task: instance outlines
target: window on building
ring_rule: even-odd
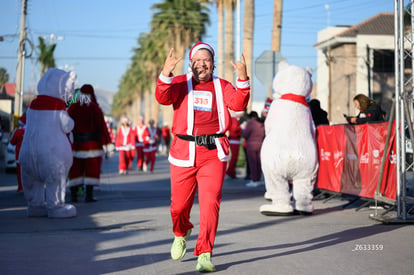
[[[373,56],[374,60],[373,65],[373,72],[384,73],[394,72],[395,71],[394,62],[394,50],[382,50],[374,49],[373,52]],[[411,58],[406,58],[405,61],[404,67],[407,68],[411,68],[412,65]]]
[[[373,71],[376,72],[394,72],[394,51],[390,50],[374,50],[373,53],[374,62],[373,67]]]

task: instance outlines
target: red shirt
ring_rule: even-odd
[[[15,130],[11,139],[10,140],[10,144],[14,145],[16,146],[15,153],[15,159],[18,160],[19,158],[20,151],[23,140],[25,129],[26,128],[22,127]]]

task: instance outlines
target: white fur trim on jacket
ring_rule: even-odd
[[[160,72],[159,79],[163,82],[169,84],[171,84],[174,77],[165,76],[161,73]]]
[[[237,89],[238,88],[246,88],[250,87],[250,82],[248,79],[247,81],[245,80],[243,81],[239,79],[236,82]]]
[[[83,159],[90,158],[100,157],[104,155],[104,150],[102,149],[103,150],[99,150],[83,151],[73,151],[73,155],[74,157]]]
[[[216,133],[224,133],[225,127],[225,110],[222,90],[219,78],[217,76],[213,76],[213,81],[216,98],[216,102],[217,106],[219,123],[219,131]],[[193,131],[194,121],[194,93],[192,83],[192,74],[191,72],[187,74],[187,80],[188,96],[187,100],[188,104],[187,115],[187,135],[192,135]],[[185,160],[177,159],[169,155],[169,162],[177,166],[184,167],[189,167],[194,166],[195,158],[195,142],[188,142],[189,146],[189,159]],[[221,161],[226,162],[230,156],[225,154],[221,144],[216,137],[215,141],[217,149],[218,157]]]

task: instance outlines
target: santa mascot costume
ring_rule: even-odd
[[[51,218],[66,218],[76,216],[76,209],[73,205],[65,204],[65,192],[68,173],[73,161],[72,149],[68,136],[74,126],[74,122],[66,111],[66,104],[73,95],[76,76],[75,72],[67,72],[53,67],[45,73],[38,83],[38,95],[31,103],[26,113],[27,123],[19,158],[22,171],[22,182],[25,196],[28,206],[28,216],[34,217],[39,216],[47,216]]]
[[[85,202],[95,202],[93,195],[93,187],[100,185],[100,178],[102,159],[104,152],[104,146],[110,144],[111,140],[108,132],[103,113],[97,102],[93,86],[88,84],[81,86],[78,102],[73,103],[68,109],[68,113],[75,123],[73,131],[73,164],[69,172],[69,184],[71,192],[71,202],[78,202],[77,194],[79,187],[85,186],[86,192]]]
[[[312,214],[313,210],[312,199],[312,193],[317,174],[318,164],[317,146],[315,136],[315,128],[310,109],[306,101],[312,90],[312,69],[289,65],[285,60],[278,65],[278,72],[273,81],[274,97],[265,124],[266,135],[261,150],[261,157],[266,189],[265,197],[271,199],[272,203],[260,206],[260,212],[265,215],[275,215]],[[289,187],[290,181],[292,185],[292,194]]]

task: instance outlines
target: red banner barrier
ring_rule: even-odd
[[[361,196],[367,198],[374,198],[380,173],[382,158],[385,150],[387,157],[384,167],[383,178],[381,185],[381,192],[382,196],[395,200],[396,198],[396,172],[395,127],[392,127],[392,132],[390,138],[388,147],[384,150],[388,126],[388,122],[376,123],[357,125],[337,125],[329,126],[322,125],[317,128],[317,137],[319,157],[319,168],[317,184],[317,188],[335,192]]]

